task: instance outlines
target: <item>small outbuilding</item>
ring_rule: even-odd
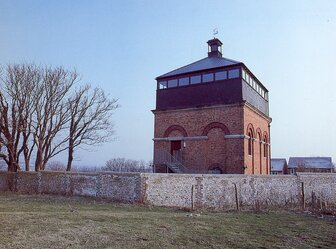
[[[326,173],[332,173],[333,171],[333,167],[332,158],[330,157],[290,157],[289,160],[288,164],[288,168],[289,174],[296,174],[296,172],[307,172]]]
[[[274,158],[276,159],[271,159],[271,172],[269,172],[273,175],[280,175],[287,174],[287,171],[288,167],[286,159],[280,158]]]

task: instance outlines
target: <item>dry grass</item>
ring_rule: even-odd
[[[159,208],[150,208],[138,206],[109,203],[81,198],[70,198],[47,196],[24,196],[9,194],[0,194],[0,248],[157,248],[336,248],[336,218],[323,219],[287,212],[254,213],[250,212],[234,213],[205,213],[198,215],[178,210]]]

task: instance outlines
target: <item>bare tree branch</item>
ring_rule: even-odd
[[[111,118],[113,114],[113,111],[119,107],[116,99],[110,99],[104,94],[103,90],[96,88],[91,92],[91,87],[87,85],[78,90],[73,97],[68,100],[68,104],[70,112],[69,140],[68,147],[68,158],[67,171],[70,171],[72,165],[74,149],[80,145],[96,145],[101,144],[109,140],[114,132]]]
[[[68,157],[67,170],[71,170],[74,151],[79,145],[96,145],[108,141],[113,133],[113,126],[111,118],[114,110],[118,107],[116,99],[111,99],[99,88],[93,89],[88,85],[77,87],[80,77],[76,71],[69,71],[62,68],[38,67],[32,64],[14,64],[0,69],[0,157],[7,165],[9,171],[15,172],[20,170],[20,160],[24,158],[25,170],[29,172],[31,158],[35,156],[35,171],[44,170],[49,160],[68,149]]]

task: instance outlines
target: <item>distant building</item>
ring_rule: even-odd
[[[332,158],[330,157],[290,157],[289,160],[288,164],[288,168],[289,174],[294,174],[297,172],[312,172],[325,173],[329,173],[333,172],[333,167]]]
[[[287,174],[287,171],[288,167],[286,159],[271,159],[271,174],[276,175],[283,174]]]
[[[154,158],[155,172],[168,173],[212,173],[235,174],[270,174],[270,159],[269,155],[270,141],[270,124],[268,90],[247,67],[241,62],[222,57],[222,43],[219,39],[215,38],[208,41],[208,56],[200,60],[157,77],[156,108],[153,112],[155,116],[154,125]]]

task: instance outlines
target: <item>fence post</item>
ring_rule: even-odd
[[[238,196],[237,187],[236,183],[233,183],[235,191],[236,208],[238,212],[240,208],[239,209],[239,205]]]
[[[192,185],[191,194],[191,209],[194,210],[195,206],[195,185]]]
[[[38,180],[37,189],[37,193],[40,194],[42,193],[42,173],[43,172],[39,171],[37,173],[37,182]]]
[[[305,197],[304,186],[304,182],[301,182],[301,188],[302,202],[302,207],[304,211],[305,209]]]

